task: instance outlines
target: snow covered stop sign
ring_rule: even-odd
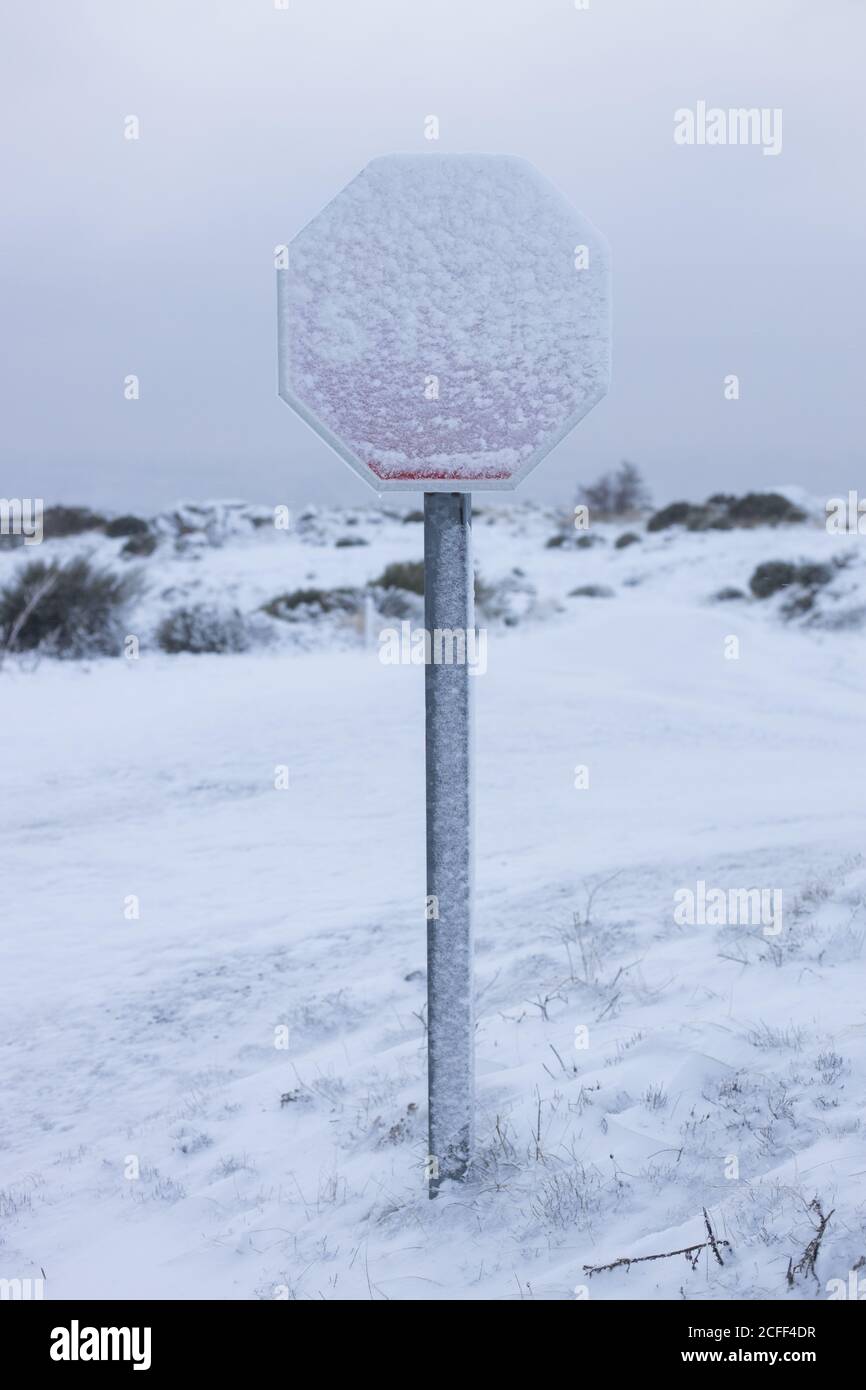
[[[375,489],[423,489],[426,658],[425,691],[429,1151],[424,1167],[432,1197],[444,1180],[462,1180],[471,1169],[474,1140],[473,870],[472,682],[466,656],[475,636],[470,491],[514,487],[606,392],[609,375],[609,266],[604,240],[530,164],[513,157],[428,154],[377,158],[289,244],[287,266],[279,270],[279,394]]]
[[[515,487],[607,391],[609,376],[609,257],[604,239],[530,163],[512,156],[427,154],[376,158],[294,238],[288,249],[288,265],[279,272],[279,395],[376,490],[455,491]]]

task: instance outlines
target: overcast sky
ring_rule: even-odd
[[[537,470],[518,495],[570,500],[575,484],[628,456],[643,468],[658,500],[795,481],[824,496],[862,485],[866,425],[865,126],[862,111],[866,10],[863,0],[593,0],[582,11],[570,0],[289,0],[285,11],[266,0],[16,0],[3,8],[0,80],[3,95],[2,410],[3,461],[0,494],[155,510],[180,497],[241,496],[261,501],[366,500],[375,496],[276,398],[274,245],[286,241],[372,157],[395,150],[512,152],[530,158],[604,232],[613,250],[614,378],[610,394]],[[774,158],[755,146],[680,146],[673,139],[674,111],[703,101],[718,107],[782,108],[782,151]],[[125,401],[122,382],[132,372],[140,377],[141,400]],[[740,376],[740,400],[725,400],[723,381],[730,372]],[[440,118],[439,143],[424,139],[429,114]],[[128,115],[140,120],[140,140],[123,139]]]

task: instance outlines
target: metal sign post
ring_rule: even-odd
[[[446,1179],[463,1179],[472,1164],[474,1120],[472,957],[472,675],[467,655],[474,628],[470,511],[472,490],[514,488],[606,393],[609,377],[609,257],[604,239],[527,160],[501,155],[425,154],[376,158],[278,254],[279,395],[376,491],[408,490],[425,494],[426,745],[429,1155],[426,1170],[432,1196]]]
[[[473,757],[472,679],[468,662],[448,664],[429,659],[425,668],[426,754],[428,1063],[429,1129],[428,1173],[431,1197],[445,1178],[462,1179],[474,1148],[473,865]],[[425,627],[432,644],[444,645],[443,634],[462,634],[466,643],[474,626],[474,578],[471,547],[471,493],[425,493],[424,508]]]

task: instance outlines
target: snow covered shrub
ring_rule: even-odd
[[[766,493],[749,493],[738,499],[731,499],[727,505],[730,518],[734,525],[741,527],[759,525],[796,524],[807,520],[806,513],[781,494],[768,492]]]
[[[563,522],[563,529],[549,538],[545,544],[545,548],[587,549],[607,544],[606,538],[594,531],[582,532],[576,531],[571,521]]]
[[[747,1034],[747,1041],[757,1049],[773,1051],[801,1051],[806,1037],[805,1029],[798,1025],[773,1026],[762,1020],[758,1025],[750,1029]]]
[[[508,626],[514,626],[522,619],[529,615],[535,606],[537,594],[536,588],[521,570],[516,569],[495,583],[488,583],[479,576],[475,576],[475,599],[479,610],[488,620],[501,621]]]
[[[810,625],[824,630],[836,632],[853,632],[862,630],[866,625],[866,605],[857,604],[834,612],[817,612],[812,615],[809,621]]]
[[[214,1141],[208,1134],[196,1129],[182,1125],[174,1132],[172,1147],[175,1151],[187,1155],[194,1154],[211,1146]]]
[[[171,1205],[184,1199],[187,1194],[183,1185],[171,1177],[163,1175],[158,1168],[143,1164],[140,1169],[139,1182],[129,1183],[130,1195],[133,1200],[139,1203],[158,1201]]]
[[[187,652],[197,654],[247,651],[251,644],[251,638],[242,614],[236,609],[223,610],[205,602],[186,607],[180,607],[164,618],[157,629],[156,638],[159,647],[165,652],[172,654]]]
[[[8,651],[38,649],[46,654],[66,658],[119,654],[126,631],[125,616],[128,607],[141,591],[141,581],[137,571],[121,575],[95,568],[85,556],[78,556],[63,564],[36,560],[27,563],[0,593],[0,644]]]
[[[710,501],[704,504],[696,504],[685,502],[674,503],[653,515],[647,523],[647,530],[651,532],[668,529],[673,526],[680,525],[693,532],[712,530],[726,530],[733,529],[734,523],[731,517],[727,502]]]
[[[765,936],[762,928],[732,924],[720,928],[717,936],[720,956],[747,965],[768,963],[779,969],[792,962],[813,961],[825,966],[861,960],[866,946],[866,871],[862,855],[852,855],[838,863],[825,877],[807,882],[786,901],[779,935]]]
[[[237,500],[218,500],[204,503],[183,502],[153,519],[152,528],[175,539],[175,548],[181,552],[209,547],[220,547],[236,539],[250,536],[258,528],[274,524],[274,510]]]
[[[801,564],[798,568],[797,575],[797,583],[807,587],[816,588],[830,582],[833,577],[833,571],[831,566],[817,562]]]
[[[381,1148],[414,1141],[419,1131],[419,1114],[417,1102],[409,1102],[404,1115],[399,1116],[379,1137],[376,1142],[376,1147]],[[384,1124],[380,1117],[373,1123],[377,1127]]]
[[[662,1111],[666,1109],[668,1105],[668,1096],[661,1084],[650,1084],[641,1097],[641,1102],[645,1108],[651,1111]]]
[[[797,566],[792,563],[784,561],[773,561],[760,564],[754,572],[750,580],[750,588],[755,597],[761,599],[770,597],[782,589],[791,585],[796,582],[797,572]]]
[[[587,1230],[601,1208],[604,1189],[603,1173],[594,1165],[587,1166],[578,1161],[573,1166],[554,1173],[540,1184],[529,1205],[531,1214],[546,1231],[577,1230]]]
[[[401,589],[421,595],[424,593],[424,566],[423,561],[392,562],[388,564],[380,576],[372,582],[375,586],[387,589],[392,588]]]
[[[610,598],[614,597],[614,590],[608,586],[599,584],[589,584],[580,586],[569,592],[568,597]]]
[[[301,589],[275,596],[262,606],[262,611],[271,617],[286,621],[307,621],[322,615],[337,612],[352,613],[360,609],[361,597],[358,590],[345,587],[331,590],[324,590],[315,588]]]
[[[682,500],[671,504],[657,512],[647,520],[647,532],[655,532],[664,530],[676,525],[682,525],[694,530],[700,522],[704,509]]]
[[[424,612],[423,596],[401,589],[375,589],[371,591],[376,610],[381,617],[402,620],[422,619]]]
[[[148,522],[134,515],[128,514],[114,518],[107,522],[104,529],[107,537],[114,538],[123,538],[146,535],[150,529]]]
[[[32,1191],[20,1185],[0,1190],[0,1218],[14,1218],[23,1212],[32,1210]]]
[[[615,542],[614,549],[624,549],[635,543],[640,542],[641,538],[637,533],[628,531],[621,534]]]
[[[750,588],[755,597],[761,599],[770,597],[781,590],[796,587],[797,591],[790,596],[783,610],[786,616],[792,617],[813,607],[815,593],[821,587],[829,583],[834,576],[831,566],[819,563],[803,563],[798,565],[785,561],[764,562],[756,568],[750,580]]]
[[[85,533],[94,530],[102,530],[106,523],[105,517],[85,507],[68,507],[60,505],[45,509],[43,519],[43,535],[45,539],[62,538]]]
[[[806,514],[780,493],[749,493],[740,498],[725,494],[714,494],[701,504],[679,501],[671,504],[654,514],[647,522],[647,531],[655,532],[679,525],[693,531],[746,528],[762,525],[796,524],[807,520]]]
[[[131,534],[119,551],[123,559],[133,558],[146,558],[153,554],[158,544],[157,538],[152,532],[148,531],[142,534]]]

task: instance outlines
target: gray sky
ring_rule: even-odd
[[[793,481],[828,495],[862,484],[866,294],[863,248],[866,137],[861,98],[866,18],[861,0],[591,0],[585,12],[568,0],[293,0],[281,11],[269,0],[19,0],[2,19],[3,184],[7,205],[2,234],[2,494],[154,510],[180,497],[244,496],[257,500],[372,500],[374,495],[276,398],[274,253],[373,156],[395,150],[512,152],[530,158],[604,232],[613,250],[615,379],[609,395],[515,495],[570,499],[576,483],[629,456],[643,468],[658,499]],[[673,141],[674,110],[709,106],[782,108],[783,143],[777,158],[753,146],[678,146]],[[424,139],[424,118],[434,113],[441,123],[438,144]],[[141,377],[141,400],[122,397],[127,373]],[[723,378],[740,376],[740,400],[724,400]],[[123,139],[124,118],[140,118],[140,140]]]

